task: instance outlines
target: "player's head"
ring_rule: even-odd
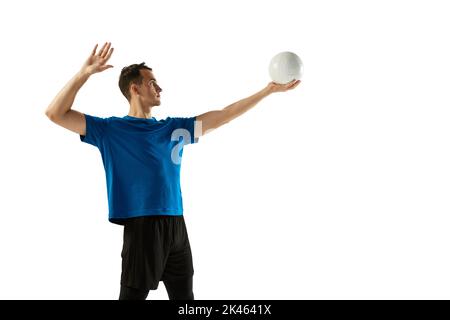
[[[153,106],[160,105],[160,93],[162,90],[158,85],[153,73],[152,69],[147,66],[143,62],[139,64],[133,64],[123,68],[120,75],[119,82],[119,88],[130,104],[132,99],[139,99],[144,106]]]

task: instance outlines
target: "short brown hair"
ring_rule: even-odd
[[[141,69],[146,69],[152,71],[152,69],[144,64],[146,63],[144,62],[138,64],[133,64],[123,68],[120,75],[119,80],[119,87],[121,91],[128,101],[130,101],[131,97],[129,90],[131,83],[140,84],[142,83],[143,78],[140,72]]]

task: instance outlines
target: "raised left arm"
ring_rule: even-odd
[[[249,97],[238,101],[220,110],[210,111],[197,116],[196,118],[197,124],[197,128],[201,129],[201,136],[227,123],[248,111],[252,108],[264,98],[273,93],[287,91],[295,88],[300,82],[300,80],[294,80],[286,84],[277,84],[273,82],[269,83],[265,88]]]

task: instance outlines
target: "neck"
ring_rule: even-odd
[[[151,111],[152,107],[150,106],[146,107],[145,108],[139,100],[134,100],[133,98],[130,104],[130,109],[128,115],[129,116],[139,118],[143,118],[148,119],[152,118]]]

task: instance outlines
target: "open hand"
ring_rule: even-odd
[[[110,58],[115,48],[111,48],[111,43],[106,42],[97,54],[96,52],[98,45],[97,43],[92,52],[82,67],[82,71],[90,75],[100,72],[113,67],[112,65],[105,65]]]
[[[297,87],[301,81],[302,80],[295,80],[295,79],[285,84],[279,84],[274,82],[270,82],[267,86],[268,90],[272,93],[277,92],[284,92],[290,90],[291,90]]]

